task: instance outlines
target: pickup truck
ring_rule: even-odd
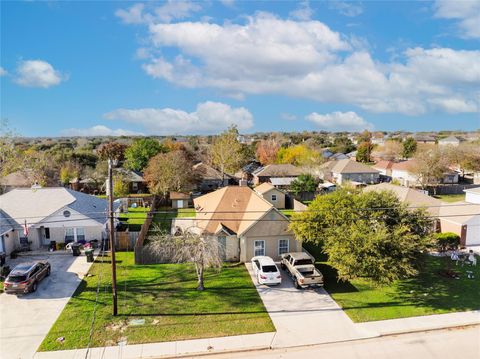
[[[323,286],[323,275],[314,267],[314,261],[309,254],[302,252],[295,252],[291,253],[286,253],[282,255],[281,264],[281,268],[287,271],[293,279],[295,288],[299,289],[310,286]]]

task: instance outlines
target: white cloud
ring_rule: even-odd
[[[307,120],[312,122],[322,129],[331,130],[345,130],[352,131],[373,130],[374,126],[370,123],[366,121],[356,113],[351,111],[347,112],[337,112],[339,111],[326,114],[322,115],[314,112],[306,116]]]
[[[277,94],[312,99],[319,102],[354,105],[371,112],[416,115],[436,110],[445,111],[446,107],[434,98],[457,98],[468,104],[475,100],[475,91],[480,84],[480,51],[455,50],[447,48],[410,48],[392,62],[384,63],[374,60],[368,50],[369,46],[357,38],[340,34],[317,20],[299,21],[281,19],[269,13],[256,13],[241,24],[227,22],[222,25],[202,22],[182,22],[167,24],[149,24],[153,51],[162,52],[162,56],[151,55],[149,62],[143,64],[144,71],[151,76],[188,88],[216,88],[226,96],[241,98],[249,94]],[[178,53],[167,56],[163,48],[176,49]],[[450,111],[456,109],[464,111],[460,106],[450,106]]]
[[[363,12],[363,8],[359,2],[355,3],[351,2],[340,1],[334,0],[336,1],[330,1],[328,6],[332,9],[336,10],[341,14],[348,17],[355,17],[359,15]]]
[[[8,73],[4,68],[0,66],[0,77],[3,76],[7,75]]]
[[[138,3],[133,5],[127,9],[120,9],[116,10],[115,15],[121,19],[125,24],[137,24],[157,22],[169,23],[173,20],[187,18],[191,16],[196,12],[200,11],[202,8],[198,3],[189,1],[181,1],[169,0],[160,6],[154,7],[151,9],[147,9],[143,3]]]
[[[235,0],[220,0],[220,1],[224,6],[232,8],[235,6]]]
[[[111,129],[103,125],[97,125],[92,127],[83,129],[77,128],[72,128],[61,131],[61,134],[65,136],[143,136],[143,134],[139,132],[121,129]]]
[[[117,109],[108,113],[104,114],[104,118],[110,120],[119,120],[138,125],[143,126],[148,133],[161,135],[184,134],[208,134],[217,133],[222,130],[233,124],[237,126],[239,130],[245,130],[253,127],[253,116],[245,107],[233,108],[227,104],[208,101],[197,105],[196,111],[188,113],[182,110],[167,108]]]
[[[60,72],[54,69],[52,65],[45,61],[39,60],[26,60],[20,62],[17,68],[17,75],[15,82],[20,85],[28,87],[41,87],[46,88],[60,84],[60,83],[68,78]]]
[[[467,38],[473,38],[477,39],[480,38],[480,1],[476,0],[465,0],[461,1],[457,0],[456,1],[448,0],[437,0],[435,3],[435,17],[447,19],[458,20],[458,25],[461,31],[461,36]]]
[[[479,111],[478,104],[473,101],[466,101],[461,98],[434,98],[429,101],[438,108],[446,112],[451,113],[473,113]]]
[[[309,4],[309,1],[302,1],[297,9],[294,10],[289,13],[290,17],[303,21],[305,21],[310,20],[314,12],[311,8]]]

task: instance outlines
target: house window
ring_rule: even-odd
[[[272,194],[271,196],[271,200],[273,201],[277,201],[277,195],[276,194]]]
[[[76,239],[77,241],[84,240],[85,240],[85,237],[84,228],[76,228]]]
[[[50,239],[50,229],[48,228],[46,228],[44,229],[45,233],[45,239]]]
[[[74,235],[74,229],[72,228],[66,228],[65,231],[65,243],[73,242],[75,238]]]
[[[137,191],[138,189],[138,184],[137,182],[133,182],[132,185],[132,189],[133,191]]]
[[[289,251],[289,240],[287,239],[280,239],[278,243],[278,251],[279,255],[290,252]]]
[[[265,241],[263,240],[255,240],[254,243],[254,256],[264,256],[265,254]]]

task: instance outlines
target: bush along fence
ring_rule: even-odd
[[[154,215],[160,205],[160,200],[158,196],[154,196],[150,209],[148,213],[145,221],[142,225],[134,248],[135,256],[135,264],[148,264],[148,261],[145,261],[145,257],[147,257],[145,252],[145,248],[144,244],[148,234],[153,221]]]

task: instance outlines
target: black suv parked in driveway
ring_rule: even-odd
[[[20,264],[15,267],[8,275],[4,283],[4,289],[6,293],[20,294],[24,293],[35,292],[40,281],[45,277],[50,275],[51,267],[50,263],[46,261],[36,261],[38,262]]]

